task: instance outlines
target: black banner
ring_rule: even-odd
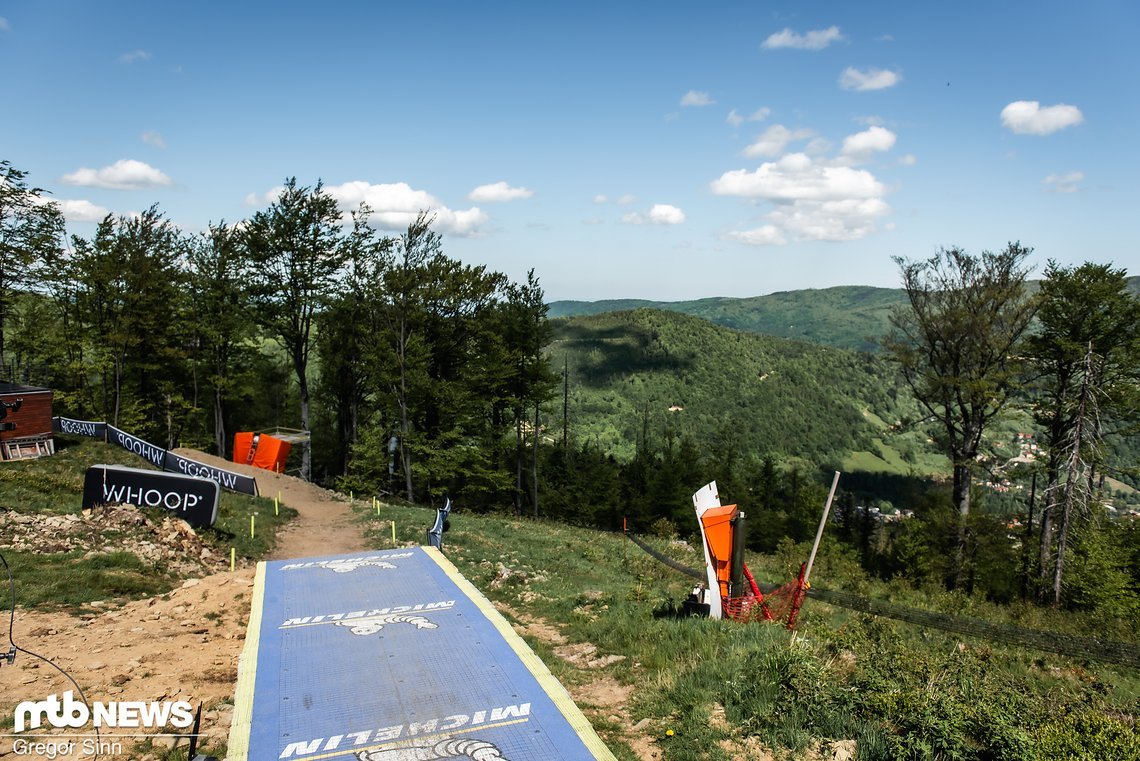
[[[76,420],[58,416],[52,418],[53,432],[58,433],[91,437],[105,440],[108,426],[105,422],[99,422]]]
[[[217,482],[202,478],[113,465],[94,465],[87,470],[84,482],[83,507],[87,509],[104,504],[132,504],[140,507],[161,508],[197,527],[205,527],[213,525],[217,517],[220,490]]]
[[[165,460],[167,452],[164,448],[158,447],[108,424],[108,442],[117,444],[143,458],[160,469],[164,467]]]
[[[166,451],[164,470],[173,473],[183,473],[187,475],[211,479],[226,489],[258,497],[258,490],[256,480],[250,476],[215,467],[183,457],[171,451]]]

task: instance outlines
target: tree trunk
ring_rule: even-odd
[[[962,584],[965,561],[967,534],[967,521],[970,509],[971,471],[969,466],[961,463],[954,465],[953,472],[952,501],[958,512],[957,527],[955,545],[955,553],[952,583],[952,588],[960,588]]]
[[[524,490],[523,479],[523,463],[524,443],[522,422],[523,418],[522,410],[516,408],[515,414],[516,426],[516,440],[515,463],[516,476],[515,507],[516,516],[521,516],[523,511],[523,494]]]
[[[1071,468],[1066,478],[1065,495],[1063,502],[1062,516],[1052,583],[1052,606],[1055,608],[1059,607],[1060,601],[1065,554],[1072,510],[1072,501],[1075,484],[1075,477],[1074,472]]]
[[[308,384],[303,372],[299,372],[299,388],[300,398],[301,428],[306,434],[310,432],[310,404]],[[305,481],[311,481],[311,440],[306,436],[302,448],[302,460],[300,477]]]
[[[538,462],[539,440],[539,423],[540,425],[539,413],[540,407],[536,400],[534,423],[534,436],[532,454],[532,499],[534,514],[536,520],[539,516],[538,483]]]
[[[214,417],[215,441],[218,457],[226,458],[226,447],[227,441],[224,417],[224,404],[222,391],[220,387],[215,386],[214,391]]]

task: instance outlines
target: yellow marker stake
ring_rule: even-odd
[[[275,498],[275,515],[279,516],[279,507],[280,505],[279,498]]]
[[[230,561],[230,567],[231,573],[235,571],[236,563],[236,549],[231,546]]]
[[[393,520],[391,523],[392,537],[392,541],[394,545],[396,542],[396,522]]]
[[[255,537],[255,520],[256,514],[251,514],[250,519],[250,531],[251,539]]]

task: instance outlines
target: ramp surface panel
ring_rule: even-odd
[[[228,758],[232,761],[355,759],[359,761],[430,761],[437,759],[540,761],[613,758],[564,689],[491,604],[435,548],[413,548],[259,563],[246,642],[241,659]]]

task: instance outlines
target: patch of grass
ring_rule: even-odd
[[[18,591],[21,604],[72,607],[101,599],[120,598],[131,599],[169,591],[180,580],[160,567],[154,567],[128,552],[103,553],[84,560],[77,552],[34,554],[4,551],[15,571],[17,558],[20,562]],[[84,473],[96,464],[117,464],[153,470],[147,462],[119,447],[91,440],[57,437],[58,450],[54,456],[0,464],[0,509],[29,514],[77,514],[81,509]],[[220,496],[218,519],[213,527],[196,530],[202,541],[222,558],[228,558],[232,547],[238,558],[248,562],[264,558],[273,550],[277,528],[295,516],[297,511],[283,506],[275,513],[273,500],[223,491]],[[161,520],[164,510],[146,511],[151,520]],[[250,529],[250,516],[255,516],[252,536]]]
[[[635,686],[627,711],[634,723],[645,718],[665,760],[733,759],[747,743],[765,746],[788,758],[801,757],[821,742],[855,740],[859,759],[926,759],[1127,758],[1135,730],[1139,673],[984,642],[942,633],[832,607],[809,598],[794,636],[781,626],[653,617],[653,608],[664,600],[682,600],[692,580],[663,566],[618,535],[501,515],[477,515],[454,511],[443,549],[464,575],[493,600],[557,628],[571,643],[591,642],[599,653],[626,656],[605,670],[621,683]],[[935,610],[1014,623],[1028,614],[961,595],[937,594],[871,580],[840,545],[826,541],[812,576],[821,585]],[[392,546],[389,520],[396,520],[398,542],[421,543],[435,512],[412,506],[384,505],[378,520],[373,510],[359,508],[379,548]],[[760,581],[786,582],[807,554],[808,547],[787,542],[772,556],[749,555],[749,566]],[[594,673],[568,664],[542,641],[527,640],[564,684],[588,684]],[[1059,631],[1088,632],[1094,622],[1051,612],[1039,612],[1031,621]],[[700,566],[704,559],[695,547],[656,538],[647,540],[685,565]],[[634,756],[622,741],[631,730],[600,721],[599,729],[621,758]],[[1096,729],[1088,743],[1063,738],[1078,726]],[[725,723],[710,722],[712,706],[722,706]],[[1053,732],[1040,733],[1038,727],[1055,725]],[[1082,724],[1075,717],[1095,717]]]
[[[14,577],[17,593],[17,604],[26,608],[73,608],[82,611],[92,601],[122,601],[164,593],[174,585],[175,579],[162,568],[147,564],[131,553],[115,552],[85,557],[79,552],[42,554],[8,550],[4,553]],[[7,577],[3,581],[3,607],[7,608],[9,603]]]

